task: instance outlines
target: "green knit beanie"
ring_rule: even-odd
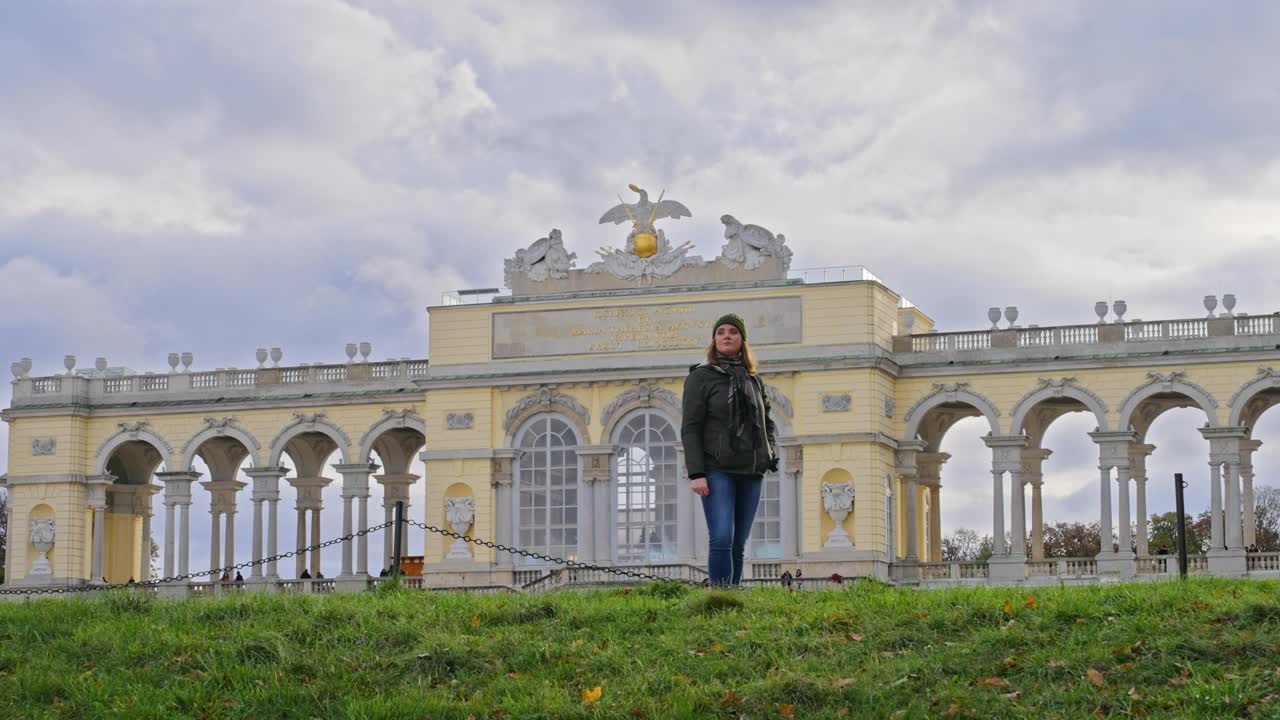
[[[736,327],[739,331],[743,341],[745,342],[747,338],[747,333],[744,320],[739,315],[732,313],[728,313],[719,318],[713,326],[713,338],[717,329],[722,325],[728,324]]]

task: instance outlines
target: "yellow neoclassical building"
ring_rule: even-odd
[[[148,579],[153,496],[162,496],[162,576],[181,576],[344,537],[339,577],[298,583],[319,571],[319,549],[246,572],[247,588],[320,591],[366,589],[389,557],[371,558],[362,530],[386,523],[397,499],[427,523],[556,557],[694,579],[705,575],[706,523],[684,475],[679,423],[682,382],[709,342],[712,319],[732,310],[747,319],[783,447],[781,470],[768,476],[749,551],[752,578],[775,578],[782,568],[803,567],[806,576],[872,576],[910,583],[1033,582],[1164,575],[1176,570],[1150,553],[1144,527],[1146,488],[1147,429],[1160,413],[1179,406],[1202,409],[1210,449],[1202,475],[1187,478],[1211,486],[1212,548],[1192,568],[1216,574],[1276,574],[1280,557],[1245,551],[1254,540],[1251,426],[1280,396],[1280,315],[1240,316],[1210,311],[1206,318],[1125,322],[1122,307],[1099,306],[1097,323],[1058,327],[1018,327],[1015,314],[992,309],[990,330],[936,333],[931,318],[861,267],[794,272],[785,237],[725,215],[725,245],[710,261],[669,242],[654,222],[688,215],[687,207],[641,193],[640,201],[617,206],[601,222],[631,221],[624,248],[599,250],[600,260],[580,269],[557,230],[506,260],[506,291],[458,291],[429,311],[431,359],[369,363],[367,347],[347,346],[347,363],[280,367],[278,354],[260,350],[257,369],[194,371],[175,353],[166,372],[129,375],[82,369],[68,356],[65,374],[32,377],[30,361],[14,362],[13,403],[2,415],[10,425],[7,586],[18,588]],[[1045,431],[1056,418],[1075,411],[1096,419],[1100,551],[1094,558],[1044,559],[1040,491]],[[966,416],[986,419],[996,556],[984,564],[941,561],[943,436]],[[557,573],[553,566],[427,533],[423,585],[530,588],[607,579],[599,573]],[[195,493],[208,493],[213,520],[210,557],[190,558],[190,508]],[[322,489],[339,483],[342,525],[321,527]],[[236,538],[234,516],[246,497],[252,514],[252,538]],[[296,512],[296,536],[279,537],[279,512]],[[184,580],[161,589],[177,596],[208,585]],[[294,507],[279,508],[282,481],[298,489]],[[383,486],[383,507],[369,508],[371,482]],[[416,457],[426,462],[423,477],[409,471]]]

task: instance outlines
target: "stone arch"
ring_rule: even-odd
[[[266,467],[278,467],[288,441],[299,435],[310,432],[319,433],[326,436],[336,444],[344,464],[350,463],[351,442],[346,434],[339,426],[328,420],[323,411],[311,414],[294,413],[294,421],[279,432],[270,445]]]
[[[1038,387],[1024,395],[1011,410],[1010,435],[1023,434],[1028,415],[1042,402],[1063,398],[1068,398],[1084,405],[1086,410],[1094,415],[1098,423],[1097,430],[1103,432],[1109,431],[1107,419],[1107,406],[1101,398],[1091,391],[1076,384],[1075,379],[1070,377],[1057,380],[1040,378]]]
[[[647,409],[655,411],[678,430],[682,413],[680,398],[670,391],[645,382],[625,390],[617,396],[604,408],[601,419],[603,429],[601,439],[608,440],[613,439],[621,425],[637,410]]]
[[[1167,374],[1148,372],[1146,382],[1133,390],[1122,403],[1118,411],[1119,418],[1118,429],[1132,429],[1135,414],[1144,401],[1159,395],[1180,395],[1205,412],[1209,426],[1218,426],[1216,411],[1218,403],[1206,389],[1188,380],[1185,371],[1174,371]]]
[[[1280,402],[1280,372],[1271,367],[1259,367],[1257,375],[1254,379],[1244,384],[1232,397],[1229,403],[1230,412],[1228,423],[1228,427],[1252,426],[1266,409]],[[1269,390],[1276,390],[1277,392],[1264,394]]]
[[[355,457],[357,462],[367,462],[371,456],[375,444],[384,433],[398,429],[408,429],[415,430],[421,434],[425,440],[427,435],[425,421],[418,413],[416,408],[411,407],[398,410],[383,408],[383,417],[369,428],[361,438],[358,451]]]
[[[679,415],[672,416],[667,409],[660,407],[648,407],[640,406],[629,410],[615,419],[607,434],[601,436],[602,441],[616,444],[618,441],[617,436],[629,421],[638,415],[644,413],[653,414],[670,425],[675,433],[675,442],[679,444],[680,424]]]
[[[234,439],[244,446],[252,463],[255,467],[259,461],[260,443],[252,433],[240,427],[234,418],[204,418],[207,426],[188,441],[182,450],[179,464],[175,471],[190,471],[196,455],[203,444],[209,440],[221,437]]]
[[[118,423],[119,430],[108,437],[103,441],[95,453],[94,474],[99,475],[107,474],[107,465],[116,449],[128,442],[140,441],[148,444],[159,453],[162,463],[171,460],[173,455],[172,446],[161,436],[150,428],[149,420],[144,419],[133,423],[125,422]]]
[[[906,425],[905,439],[910,440],[916,439],[920,432],[922,422],[931,409],[946,405],[967,405],[988,421],[991,435],[1000,435],[999,410],[992,401],[984,396],[969,389],[969,382],[962,381],[951,383],[933,383],[934,391],[918,400],[907,412],[904,417]]]
[[[574,397],[560,392],[551,386],[543,385],[534,392],[523,397],[508,410],[504,418],[503,426],[506,433],[505,443],[507,447],[515,447],[515,439],[529,420],[543,413],[551,412],[561,417],[573,427],[581,445],[590,444],[590,411]]]

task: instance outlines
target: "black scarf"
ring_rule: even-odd
[[[730,376],[730,429],[731,449],[735,452],[743,452],[753,450],[763,443],[762,429],[756,383],[747,370],[740,356],[726,356],[717,351],[715,355],[718,365]]]

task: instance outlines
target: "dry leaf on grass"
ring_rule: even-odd
[[[795,718],[795,705],[793,704],[782,703],[777,705],[777,709],[780,717],[785,718]]]
[[[1003,606],[1003,612],[1007,615],[1012,615],[1014,611],[1013,606],[1011,600],[1005,599]]]
[[[1087,675],[1089,682],[1097,688],[1101,688],[1105,686],[1105,681],[1102,673],[1094,668],[1089,668],[1087,671]]]
[[[834,687],[838,688],[845,687],[852,684],[856,683],[856,678],[843,678],[841,679],[837,679],[834,683]]]
[[[600,699],[603,690],[602,686],[596,686],[596,687],[582,691],[582,701],[584,704],[591,705],[595,704]]]
[[[1027,595],[1026,597],[1025,606],[1030,609],[1035,609],[1038,607],[1038,603],[1032,595]]]
[[[993,676],[977,679],[977,684],[989,687],[998,688],[1002,688],[1009,687],[1010,683],[1002,678]]]
[[[849,640],[857,642],[863,640],[863,635],[856,633],[850,633],[846,636]]]

